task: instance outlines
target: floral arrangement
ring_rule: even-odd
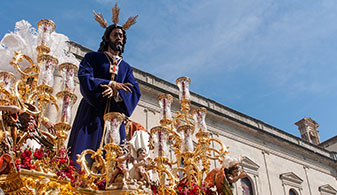
[[[73,161],[69,158],[67,150],[63,148],[59,150],[57,154],[54,152],[43,147],[34,150],[28,147],[23,150],[21,149],[16,150],[16,156],[18,157],[15,163],[17,170],[24,169],[40,171],[44,169],[43,165],[50,165],[49,169],[51,168],[55,170],[57,175],[60,179],[70,179],[71,183],[75,183],[76,181],[75,177],[76,171]]]
[[[63,148],[59,150],[58,155],[55,155],[55,157],[51,159],[51,162],[56,164],[57,169],[56,173],[59,177],[59,178],[63,179],[67,178],[70,179],[71,183],[75,183],[76,182],[75,177],[75,173],[76,171],[74,162],[71,160],[70,159],[68,155],[68,151],[64,148]]]
[[[191,185],[185,180],[181,180],[179,184],[176,186],[175,190],[177,195],[216,195],[216,191],[215,191],[209,187],[207,187],[204,185],[203,184],[200,186],[194,183]],[[159,186],[158,184],[152,184],[151,187],[151,189],[154,195],[157,195]]]
[[[46,160],[45,158],[47,155],[48,154],[42,146],[40,149],[36,149],[34,152],[31,148],[27,148],[24,150],[20,150],[22,149],[16,150],[16,153],[19,158],[15,161],[16,168],[19,170],[20,168],[31,170],[36,168],[35,163],[37,161],[42,161]]]
[[[176,190],[177,194],[180,195],[214,195],[217,193],[209,187],[203,184],[200,186],[194,183],[191,184],[185,180],[181,180],[179,184],[177,185]]]
[[[16,150],[16,156],[18,157],[15,163],[17,169],[24,169],[40,171],[44,169],[43,165],[49,165],[48,169],[52,169],[60,179],[65,180],[70,180],[73,186],[85,186],[86,184],[81,181],[80,177],[83,176],[83,171],[76,171],[74,163],[68,156],[68,151],[64,148],[60,149],[56,154],[52,151],[42,147],[34,150],[30,148]],[[217,193],[209,187],[202,184],[200,186],[194,183],[190,184],[186,179],[183,179],[174,189],[177,195],[214,195]],[[96,179],[92,182],[96,184],[98,190],[105,190],[105,179],[100,181]],[[160,188],[159,184],[153,183],[151,185],[151,189],[154,195],[157,195]],[[86,179],[92,180],[88,178]]]

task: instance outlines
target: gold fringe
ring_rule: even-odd
[[[102,14],[98,13],[96,13],[93,9],[94,16],[95,14],[95,20],[102,26],[100,27],[107,28],[108,27],[107,22],[103,17]]]
[[[119,10],[118,6],[116,1],[115,6],[116,7],[112,8],[112,16],[113,14],[112,21],[115,25],[116,24],[119,22],[119,18],[120,8]]]
[[[137,20],[138,15],[137,15],[133,17],[129,17],[127,21],[122,25],[124,26],[122,26],[124,30],[128,30],[130,27],[136,23],[136,18]]]

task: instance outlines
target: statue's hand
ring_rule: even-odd
[[[244,178],[247,177],[247,173],[244,171],[243,170],[240,174],[240,178]]]
[[[102,92],[102,96],[105,97],[111,98],[114,94],[114,90],[113,89],[110,85],[105,84],[101,84],[103,85],[99,85],[104,88],[104,91]]]
[[[56,130],[54,124],[55,123],[50,122],[48,118],[47,117],[43,117],[42,122],[42,124],[49,132],[50,133],[54,135],[56,135]]]
[[[123,90],[124,91],[128,94],[128,92],[132,93],[132,90],[129,88],[134,86],[130,83],[126,83],[112,82],[112,87],[115,91],[119,90]]]
[[[51,134],[55,135],[56,133],[56,131],[53,123],[49,121],[45,122],[43,124],[48,130]]]
[[[103,97],[107,97],[110,98],[117,95],[118,90],[122,90],[126,92],[128,94],[129,92],[132,93],[132,90],[129,88],[134,86],[133,85],[129,83],[120,83],[112,80],[111,85],[103,84],[100,86],[104,88],[104,91],[102,93]]]

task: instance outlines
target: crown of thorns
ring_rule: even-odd
[[[116,26],[119,21],[119,17],[120,7],[119,9],[116,1],[115,5],[116,6],[112,8],[112,21]],[[108,26],[107,22],[103,17],[101,13],[96,13],[93,9],[94,16],[95,14],[95,19],[100,25],[102,27],[106,29]],[[137,20],[138,15],[137,15],[133,17],[129,17],[127,21],[122,25],[122,27],[124,30],[128,30],[130,27],[136,23],[136,18]]]

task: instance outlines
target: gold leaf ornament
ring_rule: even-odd
[[[118,25],[119,19],[120,7],[119,9],[116,1],[114,8],[113,6],[112,11],[112,20],[113,24]],[[102,14],[98,13],[96,13],[93,9],[94,16],[95,14],[95,19],[103,28],[107,28],[108,26],[107,21],[103,18]],[[133,17],[129,17],[127,21],[122,25],[122,27],[124,30],[128,30],[130,27],[136,23],[136,18],[137,20],[138,15],[137,15]]]
[[[136,23],[136,18],[137,20],[138,15],[137,15],[133,17],[129,17],[127,21],[123,24],[122,28],[125,30],[127,30],[133,25]]]
[[[95,14],[95,20],[102,26],[100,27],[107,28],[108,26],[107,21],[104,19],[101,13],[96,13],[93,9],[94,16]]]
[[[119,22],[119,18],[120,8],[119,9],[116,1],[115,6],[116,7],[112,8],[112,21],[115,25],[116,24]]]

